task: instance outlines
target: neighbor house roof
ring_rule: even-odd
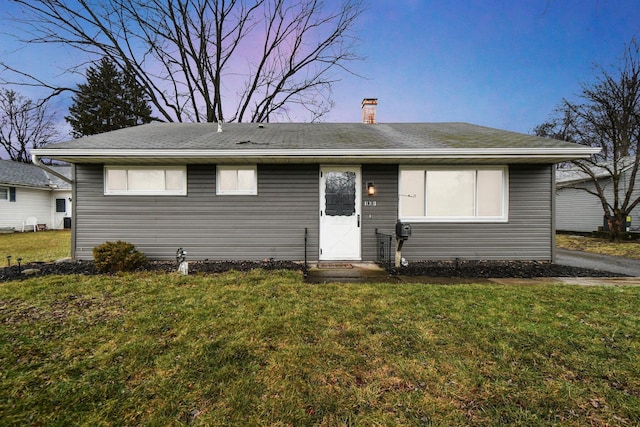
[[[595,149],[561,141],[463,123],[342,124],[338,123],[224,123],[220,133],[216,123],[153,123],[86,137],[45,147],[31,152],[37,156],[62,160],[73,163],[199,163],[222,162],[283,163],[289,162],[380,163],[401,161],[405,163],[499,162],[516,163],[553,163],[589,156]]]
[[[71,184],[68,183],[43,170],[35,165],[26,163],[7,160],[0,160],[0,185],[29,187],[33,188],[54,189],[71,189]],[[63,175],[71,179],[71,166],[50,166]]]
[[[560,187],[567,186],[592,179],[590,175],[582,169],[576,166],[574,166],[567,168],[561,168],[556,170],[556,184]],[[613,165],[612,160],[595,165],[588,165],[589,169],[593,172],[598,179],[609,178],[613,175],[611,172]],[[623,172],[631,168],[635,161],[635,157],[626,157],[619,160],[618,169]]]

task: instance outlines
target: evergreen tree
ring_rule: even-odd
[[[96,67],[89,67],[86,74],[87,83],[78,85],[78,90],[69,109],[69,116],[64,117],[72,127],[72,136],[77,137],[86,136],[151,122],[151,108],[143,90],[132,75],[119,70],[111,60],[104,57]]]

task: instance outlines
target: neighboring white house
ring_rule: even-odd
[[[0,229],[14,229],[18,232],[22,230],[24,221],[31,217],[37,218],[37,224],[44,224],[49,229],[57,229],[70,228],[71,215],[72,185],[56,177],[35,165],[6,160],[0,160]],[[66,177],[71,177],[71,166],[50,166]]]
[[[595,192],[595,186],[588,175],[576,167],[565,169],[557,169],[556,174],[556,231],[590,232],[597,231],[600,227],[604,227],[604,210],[598,197],[584,190],[585,188]],[[612,182],[610,174],[605,167],[593,168],[601,185],[605,190],[608,201],[613,201]],[[640,205],[631,212],[631,226],[629,231],[640,230]],[[625,194],[630,182],[630,166],[622,172],[621,187],[621,195]],[[633,194],[634,199],[640,196],[640,174],[636,177]]]

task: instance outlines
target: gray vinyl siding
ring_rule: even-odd
[[[547,165],[511,165],[509,169],[509,217],[507,223],[412,223],[412,235],[404,245],[402,254],[407,260],[470,259],[495,260],[530,260],[551,261],[553,241],[552,218],[552,198],[553,180],[551,166]]]
[[[556,194],[557,205],[556,214],[556,229],[561,231],[592,232],[603,226],[604,211],[598,197],[579,188],[567,187],[558,187]],[[613,195],[611,179],[600,181],[606,192],[608,201],[613,204]],[[631,178],[628,171],[622,174],[620,195],[622,199],[627,190],[627,184]],[[640,206],[631,211],[632,223],[632,228],[640,227]],[[637,176],[632,195],[632,201],[640,196],[640,176]],[[595,192],[595,185],[589,180],[575,185]]]
[[[77,165],[74,201],[75,258],[91,260],[93,247],[106,241],[124,240],[131,242],[153,259],[174,259],[176,248],[184,247],[190,260],[259,260],[273,258],[279,260],[302,260],[304,256],[304,228],[308,229],[308,260],[318,260],[319,188],[319,165],[258,165],[258,196],[216,196],[215,191],[215,165],[188,165],[187,170],[188,188],[186,196],[104,196],[102,165]],[[403,256],[410,260],[445,259],[501,259],[552,260],[552,194],[553,182],[551,165],[509,166],[509,221],[505,223],[413,223],[413,235],[404,245]],[[398,165],[362,165],[363,201],[375,201],[377,206],[362,206],[362,260],[373,261],[377,255],[375,229],[393,235],[398,212]],[[374,196],[366,196],[366,182],[374,182],[378,193]]]
[[[597,197],[589,194],[582,190],[573,188],[560,188],[556,194],[556,229],[560,231],[589,232],[593,232],[603,225],[603,218],[604,212],[602,206]]]
[[[377,256],[376,239],[375,230],[378,229],[380,233],[395,234],[395,224],[397,220],[398,206],[398,165],[364,165],[362,169],[363,195],[363,201],[375,201],[377,206],[362,206],[362,256],[363,260],[376,260]],[[377,192],[375,196],[367,196],[366,191],[366,182],[374,182]]]
[[[106,241],[124,240],[132,243],[152,259],[175,259],[176,248],[183,247],[187,252],[187,258],[193,260],[259,260],[272,258],[280,260],[304,260],[304,227],[309,229],[309,259],[317,259],[318,235],[318,165],[258,165],[258,196],[216,196],[216,165],[188,165],[187,170],[187,196],[104,196],[103,165],[76,165],[76,243],[75,258],[91,260],[93,247]]]

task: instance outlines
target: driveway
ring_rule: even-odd
[[[579,251],[572,251],[558,248],[556,252],[556,264],[565,265],[576,267],[601,270],[620,274],[624,274],[629,276],[640,277],[640,260],[596,254]]]

